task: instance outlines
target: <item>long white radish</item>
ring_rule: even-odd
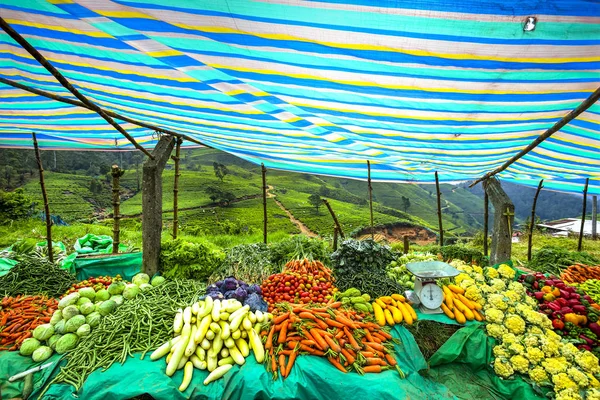
[[[173,328],[175,333],[180,333],[183,326],[183,310],[181,309],[179,309],[174,319]]]
[[[154,361],[161,358],[169,353],[174,345],[179,342],[181,336],[171,339],[162,345],[158,348],[151,354],[150,359]]]
[[[198,343],[202,342],[202,341],[205,337],[208,331],[210,325],[212,321],[212,318],[210,314],[209,314],[202,318],[202,319],[198,327],[195,338],[195,342]]]
[[[183,320],[184,324],[190,324],[191,322],[192,313],[191,306],[190,308],[189,306],[185,308],[183,312]]]
[[[220,311],[221,313],[220,306],[220,300],[218,299],[216,300],[214,300],[212,309],[211,314],[213,321],[218,321],[220,318]]]
[[[197,344],[193,338],[196,336],[197,326],[194,324],[191,329],[190,338],[186,347],[184,354],[186,357],[190,357],[195,351]]]
[[[225,340],[226,339],[230,337],[231,333],[229,324],[225,321],[221,321],[220,320],[219,325],[221,329],[221,338]]]
[[[184,373],[183,380],[179,388],[179,392],[184,392],[187,388],[191,382],[193,373],[193,369],[194,367],[193,362],[189,361],[185,364],[184,371]]]
[[[219,367],[213,370],[207,377],[204,381],[204,385],[207,385],[212,382],[220,378],[224,375],[232,368],[232,364],[228,364]]]

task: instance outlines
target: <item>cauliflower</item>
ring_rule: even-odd
[[[492,308],[485,311],[485,317],[487,322],[500,324],[503,322],[504,318],[504,313],[501,311],[497,309]]]
[[[507,333],[507,329],[504,326],[491,323],[493,324],[487,324],[486,327],[487,334],[492,337],[496,339],[500,339],[501,338],[503,334]]]
[[[507,378],[513,375],[514,371],[511,365],[506,359],[502,358],[496,358],[494,361],[494,370],[497,375],[503,378]]]
[[[529,310],[524,313],[523,317],[531,324],[536,325],[543,327],[547,329],[552,327],[551,321],[548,319],[546,315],[532,310]]]
[[[463,279],[459,285],[461,288],[466,290],[467,289],[470,287],[475,285],[476,284],[474,280],[470,279],[465,279],[464,281]]]
[[[468,274],[464,273],[461,273],[454,278],[455,284],[460,285],[461,282],[465,280],[472,280],[470,276]]]
[[[473,268],[467,264],[467,263],[462,260],[458,259],[453,259],[449,264],[458,270],[463,272],[470,273],[473,271]]]
[[[508,346],[514,343],[519,343],[519,338],[518,340],[517,336],[512,333],[507,333],[502,336],[501,340],[504,346]]]
[[[481,283],[485,282],[485,278],[482,274],[473,272],[471,275],[474,280],[479,283]]]
[[[542,338],[542,347],[546,355],[546,356],[551,357],[556,356],[560,354],[560,342],[550,341],[549,341],[544,338],[543,340]]]
[[[544,331],[539,327],[535,326],[531,326],[529,327],[528,327],[527,331],[529,334],[538,335],[543,335]]]
[[[549,378],[545,370],[541,367],[535,367],[531,369],[530,369],[528,374],[531,379],[540,386],[545,384],[549,382]]]
[[[494,279],[499,277],[499,275],[498,271],[494,268],[490,267],[486,267],[485,269],[484,267],[484,275],[489,279]]]
[[[567,368],[567,360],[563,357],[558,357],[554,358],[546,358],[543,362],[542,360],[542,365],[545,369],[550,375],[554,375],[565,372]]]
[[[505,282],[501,279],[493,279],[490,281],[490,285],[491,287],[493,292],[498,293],[503,292],[506,290],[506,286]]]
[[[527,348],[537,347],[539,343],[538,337],[536,335],[526,334],[523,338],[523,343]]]
[[[589,372],[593,374],[598,372],[599,368],[599,361],[597,357],[588,351],[582,351],[575,356],[575,362],[582,368],[587,372]]]
[[[499,272],[500,276],[506,279],[510,279],[511,280],[515,278],[516,272],[513,268],[506,264],[501,264],[498,269],[498,274]]]
[[[525,322],[522,318],[517,315],[511,314],[506,317],[505,320],[504,324],[509,331],[516,334],[521,334],[525,332]]]
[[[562,338],[561,336],[556,333],[551,329],[547,328],[544,332],[547,338],[551,341],[556,342],[560,342]]]
[[[596,389],[591,389],[586,391],[586,400],[600,400],[600,390]],[[565,400],[563,397],[562,399],[558,399],[561,400]]]
[[[589,386],[590,386],[593,388],[600,388],[600,382],[592,374],[588,373],[586,373],[586,375],[588,378],[589,382]]]
[[[475,265],[473,265],[472,268],[474,272],[479,274],[483,274],[483,272],[484,272],[482,267]]]
[[[517,293],[522,296],[525,296],[526,294],[526,288],[520,282],[514,281],[512,282],[510,282],[508,286],[508,289],[513,291]]]
[[[571,389],[566,389],[556,393],[556,395],[555,400],[582,400],[582,398],[577,390],[570,388]],[[589,393],[586,399],[590,400]]]
[[[468,287],[465,293],[465,297],[470,300],[477,301],[482,298],[482,295],[480,291],[475,285]]]
[[[504,296],[508,298],[511,301],[515,303],[519,302],[520,301],[522,296],[518,293],[512,290],[506,290],[508,291],[504,292]]]
[[[545,357],[545,355],[543,351],[536,347],[529,347],[525,355],[529,361],[533,364],[537,364],[541,362]]]
[[[586,374],[582,372],[579,369],[572,367],[567,370],[568,377],[569,376],[579,387],[583,388],[587,387],[589,384],[589,380],[586,375]]]
[[[514,371],[521,373],[526,373],[529,367],[529,362],[526,358],[521,355],[515,355],[510,358],[510,362]]]
[[[528,296],[527,295],[524,301],[525,301],[525,305],[531,308],[536,308],[538,305],[537,301],[533,298]]]
[[[560,373],[552,375],[552,380],[554,387],[555,393],[565,389],[578,389],[578,385],[572,380],[569,377],[566,373]]]
[[[560,348],[560,351],[561,355],[565,357],[568,361],[573,361],[575,355],[579,353],[579,349],[572,343],[563,343]]]
[[[487,304],[488,308],[496,308],[500,310],[506,310],[508,307],[504,299],[504,296],[500,294],[490,294],[487,299]]]
[[[514,354],[523,354],[525,351],[525,347],[518,343],[513,343],[508,346],[509,351]]]
[[[500,345],[496,345],[493,349],[493,353],[495,357],[501,357],[508,358],[510,357],[510,353],[507,350],[507,349]]]

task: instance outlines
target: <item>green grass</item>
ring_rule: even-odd
[[[563,248],[572,251],[577,251],[578,238],[574,237],[559,238],[541,234],[534,234],[533,241],[533,251],[545,246],[554,246]],[[512,260],[520,264],[525,264],[527,260],[527,239],[525,238],[519,243],[513,243],[512,250]],[[592,241],[594,240],[583,238],[582,251],[595,255],[600,257],[600,241]]]

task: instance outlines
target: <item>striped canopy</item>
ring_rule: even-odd
[[[360,179],[367,178],[367,160],[371,161],[374,181],[431,183],[437,170],[442,182],[472,180],[501,165],[588,97],[600,84],[600,3],[596,0],[253,0],[0,0],[0,16],[46,57],[80,92],[107,110],[191,136],[208,145],[273,168]],[[36,132],[42,149],[94,150],[132,150],[132,145],[94,112],[0,84],[0,147],[32,147],[30,132]],[[500,175],[502,179],[533,186],[545,178],[545,188],[580,193],[586,178],[590,178],[590,193],[600,194],[600,105],[595,105]],[[42,66],[4,32],[0,33],[0,77],[74,99]],[[153,147],[158,137],[154,131],[128,123],[121,124],[145,148]],[[524,30],[528,17],[535,17],[535,30]]]

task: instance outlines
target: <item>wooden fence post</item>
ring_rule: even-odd
[[[112,165],[111,171],[112,179],[112,194],[113,216],[113,245],[112,254],[118,254],[119,250],[120,238],[120,209],[119,182],[120,178],[124,173],[124,171],[120,169],[118,165]]]
[[[41,156],[35,132],[32,132],[33,142],[35,153],[36,159],[38,166],[40,178],[40,183],[44,204],[46,227],[46,235],[48,251],[48,258],[51,263],[55,262],[54,261],[53,253],[52,236],[52,222],[49,207],[48,197],[47,195],[44,178],[44,171],[42,163]]]
[[[404,247],[403,250],[403,254],[408,254],[409,250],[409,239],[407,235],[403,236],[403,243]]]
[[[336,251],[338,247],[338,230],[337,226],[334,226],[333,235],[333,250]]]
[[[489,234],[488,230],[489,230],[488,226],[489,214],[489,198],[487,192],[484,188],[484,239],[483,246],[484,256],[488,256],[488,240]]]
[[[341,238],[344,239],[345,237],[343,231],[335,214],[331,206],[327,200],[328,199],[322,199],[324,203],[328,209],[334,221],[334,223],[337,228]]]
[[[592,239],[595,240],[597,239],[597,196],[594,195],[592,198]]]
[[[267,242],[267,194],[266,173],[267,171],[264,165],[265,164],[261,164],[262,179],[263,199],[263,240],[266,245]]]
[[[173,192],[174,197],[173,198],[173,239],[176,239],[178,234],[178,192],[180,172],[180,150],[183,139],[179,136],[176,141],[176,145],[175,156],[170,158],[173,159],[175,166],[174,187]]]
[[[370,162],[371,161],[367,160],[368,172],[368,190],[369,194],[370,216],[370,226],[371,238],[373,241],[374,237],[373,214],[372,194],[371,175],[371,171]]]
[[[532,252],[532,241],[535,224],[535,215],[537,200],[541,190],[543,187],[543,178],[540,181],[533,200],[529,233],[528,242],[528,251],[527,260],[531,262]]]
[[[435,178],[437,195],[437,204],[438,222],[439,228],[440,246],[444,246],[444,236],[442,220],[441,205],[441,194],[439,184],[438,172],[436,170],[435,174]]]
[[[580,231],[578,243],[578,252],[582,252],[582,241],[584,233],[584,226],[586,214],[587,200],[587,195],[589,180],[589,178],[586,178],[586,180],[583,193],[583,207],[582,214]]]

